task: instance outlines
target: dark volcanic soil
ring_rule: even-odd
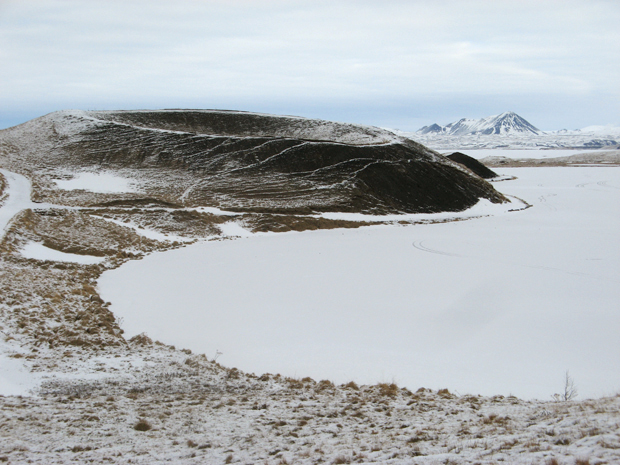
[[[456,152],[446,157],[466,167],[479,176],[485,179],[490,179],[498,176],[498,174],[488,168],[483,164],[474,158],[460,152]]]
[[[284,117],[231,111],[163,110],[164,111],[57,112],[0,132],[0,159],[6,167],[31,174],[52,173],[61,169],[100,170],[121,170],[138,180],[145,197],[190,206],[204,205],[239,211],[290,214],[332,211],[382,213],[459,211],[470,208],[482,197],[496,203],[506,201],[492,186],[439,154],[410,140],[378,128],[291,117]]]

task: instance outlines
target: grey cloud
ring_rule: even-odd
[[[563,2],[453,1],[419,2],[393,1],[187,1],[18,1],[0,2],[0,98],[4,103],[1,125],[24,114],[24,108],[45,110],[68,108],[143,108],[215,106],[267,111],[272,108],[286,108],[289,113],[325,117],[368,114],[368,124],[396,124],[404,129],[411,121],[433,116],[451,100],[456,108],[468,101],[476,102],[462,116],[479,117],[522,106],[527,118],[535,110],[548,122],[548,128],[619,122],[619,112],[609,105],[596,105],[596,100],[611,99],[620,108],[618,55],[620,7],[616,2],[576,0]],[[599,120],[582,122],[584,114]]]

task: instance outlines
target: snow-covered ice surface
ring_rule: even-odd
[[[37,242],[29,242],[21,249],[21,254],[26,258],[41,260],[47,260],[63,262],[69,262],[83,264],[93,264],[100,263],[105,260],[105,257],[99,257],[88,255],[82,255],[62,252],[54,249],[49,248]]]
[[[370,383],[393,380],[412,389],[421,386],[484,394],[512,394],[522,397],[547,399],[561,388],[567,368],[578,384],[581,398],[616,393],[620,386],[620,350],[618,301],[620,297],[620,244],[616,238],[620,229],[620,171],[616,168],[506,168],[499,174],[519,177],[496,185],[504,194],[519,196],[534,208],[467,221],[411,226],[375,226],[352,230],[335,230],[253,236],[233,241],[201,243],[178,250],[152,255],[103,274],[98,284],[103,298],[113,303],[111,310],[122,317],[128,336],[146,331],[151,337],[205,354],[222,353],[221,362],[247,371]]]
[[[94,173],[86,172],[76,174],[70,179],[59,179],[54,181],[58,188],[65,190],[85,190],[98,193],[112,193],[135,192],[135,188],[132,184],[132,180],[124,178],[112,173],[106,172]]]
[[[505,157],[513,159],[541,159],[563,157],[588,153],[600,152],[602,153],[607,151],[604,150],[589,150],[567,149],[545,150],[525,149],[517,150],[513,149],[509,150],[505,149],[465,149],[462,151],[471,157],[479,160],[489,157]],[[446,155],[449,155],[458,150],[451,150],[447,151],[441,150],[440,152]]]
[[[423,223],[455,221],[499,214],[514,210],[527,208],[528,205],[517,198],[512,198],[510,203],[498,204],[494,204],[486,199],[480,199],[478,203],[471,208],[461,212],[447,212],[424,214],[406,214],[374,215],[359,213],[333,212],[322,213],[317,216],[328,219],[337,220],[368,222],[400,222]]]

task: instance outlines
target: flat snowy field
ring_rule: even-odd
[[[525,149],[518,150],[512,149],[465,149],[459,150],[473,158],[478,159],[482,159],[488,157],[504,157],[514,159],[541,159],[563,157],[589,153],[604,153],[608,151],[604,150],[600,150],[592,149],[588,150],[578,149],[559,149],[547,150]],[[458,150],[448,150],[448,151],[442,149],[438,151],[446,156]]]
[[[105,273],[100,280],[101,297],[112,302],[111,310],[124,319],[123,327],[129,336],[145,331],[152,338],[213,357],[217,350],[223,353],[219,359],[224,365],[259,374],[265,372],[343,382],[371,383],[392,381],[412,389],[423,387],[487,395],[500,394],[545,399],[562,389],[566,369],[579,387],[579,398],[613,394],[620,390],[620,240],[620,168],[583,168],[530,168],[502,169],[500,175],[516,175],[519,179],[495,184],[502,193],[518,196],[534,206],[526,210],[443,224],[375,226],[357,229],[259,235],[232,240],[198,243],[179,250],[155,254]]]

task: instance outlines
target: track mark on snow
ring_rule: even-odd
[[[412,244],[415,249],[432,254],[478,260],[490,263],[500,264],[518,267],[526,268],[555,273],[559,273],[577,276],[586,277],[592,279],[615,282],[619,282],[612,277],[593,274],[585,272],[574,271],[543,265],[534,265],[525,263],[521,263],[493,258],[470,256],[447,252],[430,248],[424,245],[424,241],[414,241]]]
[[[423,241],[414,241],[412,244],[414,248],[415,248],[424,252],[426,252],[440,255],[456,257],[460,257],[462,255],[431,249],[425,246],[424,247]]]
[[[552,194],[548,194],[540,196],[538,199],[539,202],[543,204],[548,208],[553,211],[557,211],[557,208],[553,205],[552,205],[546,202],[548,198],[557,196],[557,194],[553,193]]]
[[[620,189],[620,187],[608,184],[608,181],[604,180],[606,181],[601,181],[597,182],[597,186],[598,185],[602,187],[617,189]]]

